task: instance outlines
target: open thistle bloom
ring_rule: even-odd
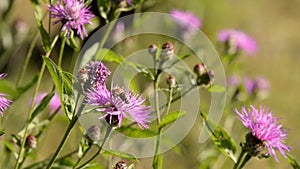
[[[61,22],[63,23],[62,31],[67,31],[67,35],[69,36],[72,29],[78,30],[77,31],[77,36],[78,34],[82,40],[84,35],[87,36],[87,32],[84,26],[85,24],[89,24],[93,23],[89,20],[95,16],[89,11],[89,6],[87,9],[85,6],[83,1],[81,0],[58,0],[56,5],[53,5],[49,6],[49,10],[51,13],[51,17],[54,18],[59,19],[54,22],[54,24],[58,24],[56,23]]]
[[[3,116],[3,112],[8,109],[8,108],[12,101],[6,98],[5,99],[5,94],[0,93],[0,115]],[[0,79],[4,78],[6,75],[5,73],[1,73],[0,75]]]
[[[255,40],[251,37],[245,33],[239,30],[230,29],[226,29],[218,32],[218,40],[221,42],[225,42],[223,43],[227,44],[228,51],[230,54],[239,52],[240,50],[244,50],[246,53],[250,55],[256,52],[257,50],[257,46]]]
[[[124,88],[117,86],[113,86],[111,90],[108,90],[105,85],[99,85],[94,88],[88,91],[87,96],[85,102],[92,105],[98,106],[97,111],[106,113],[98,119],[106,119],[107,122],[113,126],[118,125],[119,128],[122,123],[122,119],[127,117],[128,114],[133,118],[141,129],[149,129],[148,125],[145,123],[150,123],[149,118],[151,118],[150,113],[150,106],[141,105],[146,101],[139,95],[134,95],[128,90]]]
[[[249,155],[254,156],[261,155],[263,149],[266,148],[269,154],[273,156],[277,162],[278,161],[275,150],[279,151],[286,158],[286,151],[290,151],[290,147],[284,144],[284,142],[287,136],[287,130],[281,128],[283,126],[277,123],[277,119],[273,117],[272,113],[267,109],[261,106],[259,110],[252,106],[251,105],[251,109],[247,110],[245,106],[240,113],[236,108],[235,110],[240,120],[246,128],[247,127],[250,131],[246,137],[246,147],[244,147]]]

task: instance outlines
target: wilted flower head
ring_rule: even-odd
[[[3,116],[3,112],[8,109],[9,105],[13,102],[12,101],[6,98],[5,99],[5,94],[0,93],[0,115]],[[1,73],[0,75],[0,79],[4,78],[6,75],[5,73]]]
[[[232,50],[231,53],[235,53],[241,50],[243,50],[250,55],[256,52],[257,50],[257,45],[255,40],[251,37],[245,33],[241,31],[232,29],[226,29],[218,32],[218,40],[227,44],[230,49]]]
[[[85,6],[83,1],[81,0],[57,0],[57,4],[49,6],[49,10],[51,13],[51,17],[56,19],[58,20],[53,23],[55,24],[62,21],[63,25],[62,30],[67,32],[68,36],[69,36],[72,29],[76,29],[77,31],[77,36],[78,34],[82,40],[84,35],[87,36],[87,32],[84,26],[85,24],[89,24],[93,23],[89,20],[95,16],[89,11],[89,6],[87,9]]]
[[[111,72],[109,70],[101,61],[91,61],[83,68],[78,72],[77,77],[79,82],[82,83],[85,90],[95,87],[99,85],[103,85],[105,84],[107,79]]]
[[[98,119],[106,119],[109,124],[113,125],[116,121],[119,128],[122,123],[122,119],[127,117],[128,114],[135,120],[141,129],[149,128],[146,123],[150,122],[148,118],[151,118],[150,113],[150,107],[142,105],[145,101],[142,97],[138,95],[134,95],[128,90],[124,88],[117,86],[113,86],[111,90],[109,90],[104,86],[97,86],[88,91],[87,96],[85,102],[92,105],[98,106],[97,111],[106,113]]]
[[[291,150],[289,146],[285,145],[284,141],[286,140],[287,134],[287,130],[283,129],[281,125],[277,123],[277,119],[273,117],[272,113],[264,107],[260,106],[259,110],[252,106],[251,105],[251,109],[247,110],[244,106],[240,113],[236,108],[235,111],[243,125],[249,129],[251,134],[247,134],[246,139],[246,147],[245,147],[247,151],[250,155],[255,156],[260,155],[262,152],[261,148],[266,148],[269,154],[273,156],[277,162],[278,161],[275,150],[279,151],[286,158],[286,152]],[[253,142],[257,144],[252,144]],[[249,143],[250,140],[252,143]]]

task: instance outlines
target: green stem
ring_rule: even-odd
[[[59,145],[58,148],[57,148],[55,153],[48,164],[46,168],[49,169],[51,168],[54,162],[58,156],[63,147],[66,142],[66,141],[70,135],[72,129],[76,123],[78,119],[78,117],[76,116],[74,116],[69,124],[67,129],[62,139],[62,140]]]
[[[80,162],[86,155],[88,153],[92,146],[92,144],[90,145],[89,146],[84,152],[83,155],[79,158],[78,159],[75,164],[74,163],[73,169],[75,169]]]
[[[247,153],[239,168],[240,169],[242,169],[245,165],[251,158],[252,156],[248,154]]]
[[[25,124],[25,128],[21,145],[18,153],[18,157],[16,161],[14,169],[22,168],[21,167],[20,162],[24,160],[21,158],[25,158],[23,154],[24,154],[24,148],[26,139],[25,139],[27,135],[29,123],[29,121],[31,118],[33,112],[34,106],[34,102],[32,102],[30,107],[28,116],[27,121]],[[38,93],[41,82],[46,65],[44,61],[43,63],[40,72],[40,73],[39,77],[37,81],[37,85],[32,100],[36,100],[35,99]],[[58,36],[56,36],[53,40],[51,46],[50,45],[50,49],[45,55],[45,57],[49,57],[58,39]]]
[[[239,156],[237,161],[233,167],[233,169],[237,169],[241,161],[246,153],[243,149],[242,147],[242,150]]]
[[[33,40],[32,40],[28,50],[27,54],[25,58],[25,60],[23,64],[22,69],[19,76],[16,84],[17,88],[21,87],[21,83],[23,79],[27,68],[32,55],[33,50],[35,46],[35,44],[38,38],[38,34],[39,35],[37,31],[34,36]]]
[[[107,129],[104,139],[101,145],[96,153],[88,160],[83,164],[76,168],[76,169],[80,169],[82,168],[98,156],[102,149],[104,145],[112,130],[112,128],[110,125]]]
[[[62,61],[65,45],[66,39],[64,36],[62,39],[59,55],[58,62],[58,67],[61,67],[62,63]]]
[[[169,113],[172,100],[173,88],[174,87],[170,87],[169,92],[169,96],[167,104],[166,115]]]

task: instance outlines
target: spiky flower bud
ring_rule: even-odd
[[[176,80],[174,76],[170,75],[167,79],[166,81],[169,86],[170,88],[171,86],[171,88],[176,86]]]
[[[86,135],[87,135],[91,142],[98,142],[100,139],[101,133],[100,128],[96,125],[92,125],[87,131]]]
[[[164,62],[173,58],[174,54],[174,45],[170,42],[165,42],[167,43],[163,44],[162,48],[162,52],[160,56],[161,62]]]
[[[156,44],[151,44],[148,48],[148,52],[153,56],[155,56],[157,52],[158,47],[157,46]]]
[[[113,169],[127,169],[127,165],[125,161],[124,160],[120,160],[122,161],[117,162]]]
[[[25,146],[26,148],[31,149],[35,149],[37,146],[37,140],[35,136],[33,135],[29,135],[26,137]]]
[[[205,64],[201,63],[197,64],[194,66],[194,72],[198,75],[200,76],[207,73],[207,68]]]

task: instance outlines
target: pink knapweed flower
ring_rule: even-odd
[[[62,22],[63,26],[62,29],[63,31],[67,31],[67,35],[69,36],[72,29],[78,30],[77,31],[77,36],[78,34],[82,40],[85,34],[85,36],[87,36],[87,32],[84,26],[86,24],[92,24],[91,19],[95,16],[89,11],[89,7],[85,7],[84,1],[80,0],[57,0],[56,4],[54,5],[49,6],[49,10],[51,13],[51,17],[58,19],[53,23],[56,24]]]

